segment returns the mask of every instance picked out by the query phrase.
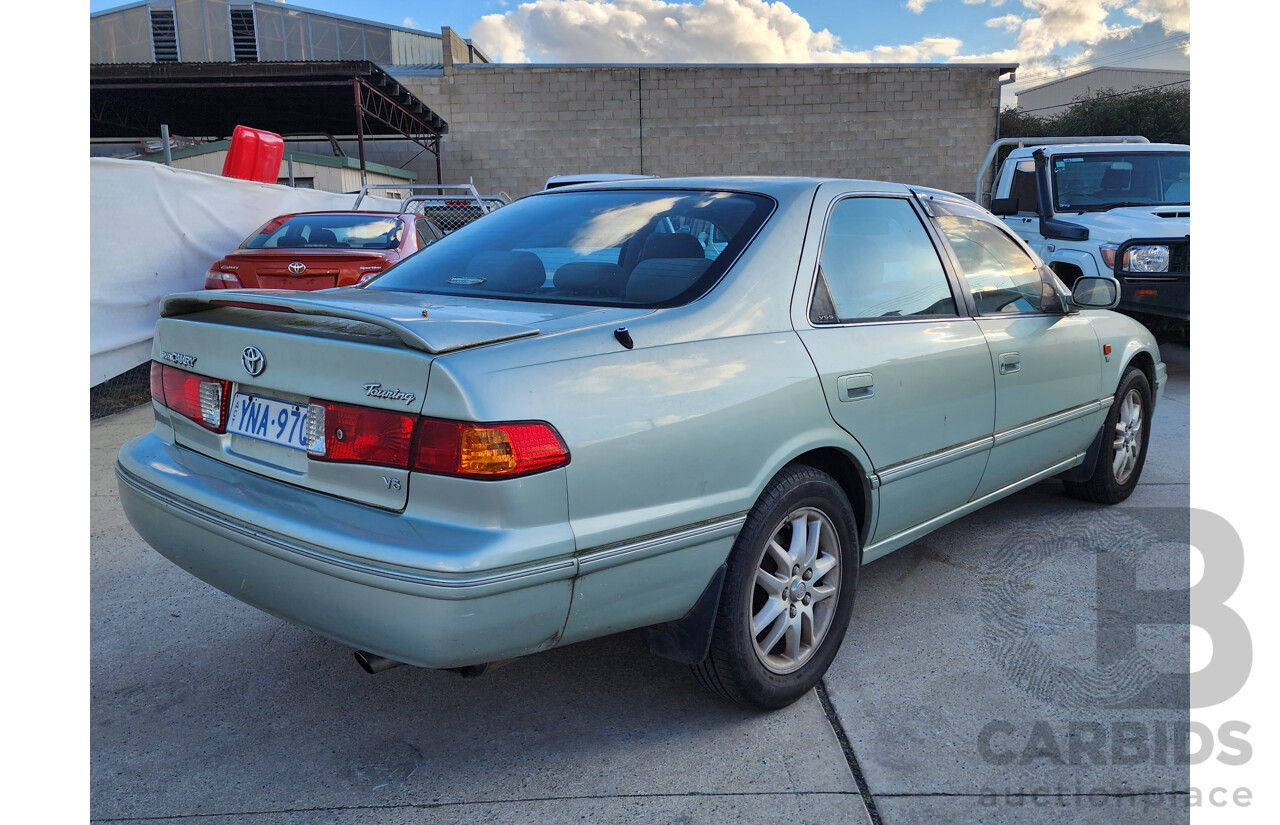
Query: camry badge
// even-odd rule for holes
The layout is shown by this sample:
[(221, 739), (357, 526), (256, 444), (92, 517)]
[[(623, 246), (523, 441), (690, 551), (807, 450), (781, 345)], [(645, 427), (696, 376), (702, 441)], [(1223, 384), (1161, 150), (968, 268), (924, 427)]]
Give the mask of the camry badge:
[(261, 375), (265, 369), (265, 358), (260, 350), (252, 345), (244, 349), (242, 355), (242, 363), (245, 369), (250, 375), (255, 377)]
[(294, 275), (299, 275), (304, 273), (307, 268), (305, 264), (299, 261), (294, 261), (289, 264), (287, 268), (290, 273)]
[(163, 360), (168, 361), (176, 365), (184, 367), (192, 367), (196, 362), (198, 357), (181, 353), (161, 351), (160, 355)]

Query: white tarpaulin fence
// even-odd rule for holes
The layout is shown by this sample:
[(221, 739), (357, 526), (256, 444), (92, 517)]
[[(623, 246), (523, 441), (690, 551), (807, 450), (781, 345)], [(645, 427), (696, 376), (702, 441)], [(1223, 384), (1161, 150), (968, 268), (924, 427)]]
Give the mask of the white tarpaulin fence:
[[(90, 211), (91, 387), (146, 362), (151, 356), (151, 342), (162, 296), (176, 292), (202, 289), (209, 266), (244, 240), (253, 231), (275, 216), (294, 212), (352, 208), (355, 196), (245, 181), (139, 161), (95, 158), (90, 160)], [(361, 210), (397, 209), (398, 201), (368, 197), (361, 203)]]

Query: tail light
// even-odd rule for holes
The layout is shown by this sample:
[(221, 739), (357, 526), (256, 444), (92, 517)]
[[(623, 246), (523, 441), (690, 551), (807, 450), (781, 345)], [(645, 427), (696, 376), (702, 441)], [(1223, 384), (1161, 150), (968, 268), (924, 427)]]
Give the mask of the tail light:
[(359, 406), (313, 402), (309, 407), (307, 425), (308, 452), (312, 458), (325, 461), (365, 463), (408, 469), (410, 462), (410, 453), (416, 416)]
[(469, 423), (427, 418), (364, 407), (313, 401), (308, 411), (307, 428), (308, 453), (313, 460), (361, 463), (402, 468), (433, 474), (482, 479), (501, 479), (518, 477), (569, 464), (570, 454), (556, 430), (544, 422)]
[(558, 433), (548, 424), (541, 422), (509, 422), (481, 424), (422, 418), (419, 423), (413, 451), (413, 466), (415, 470), (436, 474), (489, 479), (517, 477), (566, 465), (569, 461), (569, 453)]
[(212, 268), (206, 274), (205, 289), (234, 289), (243, 287), (239, 279), (238, 275), (233, 272), (224, 272), (217, 268)]
[(381, 274), (385, 269), (391, 265), (391, 261), (383, 261), (376, 264), (360, 266), (359, 269), (360, 274), (356, 285), (364, 284)]
[(211, 430), (220, 433), (225, 431), (229, 393), (229, 382), (210, 378), (153, 361), (151, 369), (151, 390), (153, 398), (161, 404)]
[[(571, 455), (559, 434), (549, 423), (534, 421), (478, 423), (443, 420), (353, 405), (314, 401), (309, 404), (305, 426), (308, 456), (313, 460), (378, 465), (434, 474), (479, 479), (508, 479), (568, 465)], [(151, 362), (151, 393), (157, 402), (217, 433), (225, 432), (229, 400), (229, 382), (206, 377), (157, 362)]]

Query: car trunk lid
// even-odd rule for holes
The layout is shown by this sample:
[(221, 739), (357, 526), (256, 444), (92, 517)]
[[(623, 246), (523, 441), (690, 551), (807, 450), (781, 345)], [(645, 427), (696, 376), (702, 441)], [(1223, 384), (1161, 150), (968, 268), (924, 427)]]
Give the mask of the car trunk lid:
[[(228, 381), (228, 419), (244, 430), (246, 421), (264, 425), (249, 435), (236, 432), (216, 433), (177, 414), (162, 413), (179, 444), (230, 464), (285, 482), (388, 509), (404, 509), (411, 475), (407, 469), (362, 463), (335, 463), (310, 457), (296, 429), (311, 402), (331, 402), (415, 417), (421, 413), (433, 360), (440, 355), (596, 324), (609, 324), (649, 312), (642, 310), (463, 299), (362, 289), (343, 289), (317, 293), (256, 290), (208, 291), (175, 294), (163, 299), (154, 348), (155, 359), (213, 379)], [(276, 439), (272, 434), (285, 426), (295, 439)], [(266, 425), (259, 416), (271, 414)]]
[(223, 259), (223, 266), (234, 266), (237, 275), (244, 286), (268, 289), (316, 290), (357, 283), (362, 274), (379, 271), (388, 260), (387, 252), (370, 250), (324, 250), (312, 249), (278, 250), (240, 250)]

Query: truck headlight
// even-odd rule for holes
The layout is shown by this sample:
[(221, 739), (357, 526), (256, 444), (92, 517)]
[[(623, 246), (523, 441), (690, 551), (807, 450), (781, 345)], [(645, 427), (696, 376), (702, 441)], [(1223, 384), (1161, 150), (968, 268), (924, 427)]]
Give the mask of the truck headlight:
[(1148, 246), (1135, 246), (1128, 249), (1124, 256), (1122, 267), (1125, 271), (1134, 272), (1167, 272), (1170, 264), (1170, 251), (1168, 246), (1160, 245), (1152, 245)]

